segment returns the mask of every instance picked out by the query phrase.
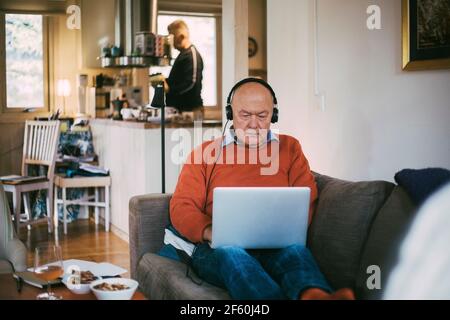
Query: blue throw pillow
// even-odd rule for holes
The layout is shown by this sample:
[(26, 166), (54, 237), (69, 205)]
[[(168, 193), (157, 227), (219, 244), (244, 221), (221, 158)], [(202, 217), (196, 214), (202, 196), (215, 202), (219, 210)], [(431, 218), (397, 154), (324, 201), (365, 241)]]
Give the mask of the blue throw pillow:
[(404, 169), (395, 174), (395, 180), (400, 186), (404, 188), (411, 198), (414, 203), (418, 205), (422, 204), (428, 197), (442, 186), (448, 182), (450, 182), (450, 171), (443, 168), (428, 168), (424, 169)]

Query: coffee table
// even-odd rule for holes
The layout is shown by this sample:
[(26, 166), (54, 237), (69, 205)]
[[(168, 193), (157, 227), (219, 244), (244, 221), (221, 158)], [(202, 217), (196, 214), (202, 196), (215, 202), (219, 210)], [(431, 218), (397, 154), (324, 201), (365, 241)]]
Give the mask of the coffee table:
[[(38, 288), (25, 283), (23, 283), (21, 292), (19, 293), (17, 290), (16, 280), (12, 274), (0, 274), (0, 300), (35, 300), (37, 295), (41, 293), (45, 292), (46, 289)], [(64, 300), (96, 300), (95, 295), (91, 292), (87, 294), (82, 295), (74, 294), (61, 283), (57, 285), (52, 285), (52, 291), (57, 295), (62, 296)], [(146, 300), (145, 296), (140, 292), (136, 291), (132, 299), (133, 300)]]

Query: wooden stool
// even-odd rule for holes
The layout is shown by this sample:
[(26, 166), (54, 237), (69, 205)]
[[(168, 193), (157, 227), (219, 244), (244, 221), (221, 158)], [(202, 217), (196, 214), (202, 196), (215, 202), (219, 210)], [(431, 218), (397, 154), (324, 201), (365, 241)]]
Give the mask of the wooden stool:
[[(56, 174), (54, 181), (55, 188), (54, 193), (54, 222), (56, 229), (58, 226), (58, 217), (57, 204), (63, 204), (63, 212), (64, 234), (67, 234), (67, 205), (74, 204), (85, 206), (95, 206), (95, 224), (99, 224), (99, 207), (105, 208), (105, 230), (109, 232), (110, 216), (110, 194), (111, 176), (99, 176), (91, 177), (77, 176), (72, 178), (68, 178), (63, 175)], [(91, 187), (95, 188), (95, 195), (94, 202), (81, 200), (67, 200), (66, 195), (66, 188), (89, 188)], [(99, 202), (99, 187), (105, 187), (105, 198), (104, 202)], [(58, 199), (58, 187), (62, 189), (62, 199)]]

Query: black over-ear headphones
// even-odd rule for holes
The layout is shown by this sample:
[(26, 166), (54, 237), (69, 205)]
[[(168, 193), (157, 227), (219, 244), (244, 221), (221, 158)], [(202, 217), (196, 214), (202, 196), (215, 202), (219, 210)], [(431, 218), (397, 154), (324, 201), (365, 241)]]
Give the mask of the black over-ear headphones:
[(262, 85), (267, 88), (270, 92), (273, 98), (274, 108), (273, 107), (273, 112), (271, 120), (271, 123), (276, 123), (278, 120), (278, 114), (277, 99), (274, 91), (270, 85), (265, 81), (261, 79), (257, 78), (250, 77), (242, 80), (235, 84), (232, 89), (231, 89), (227, 99), (226, 112), (226, 116), (227, 120), (233, 120), (233, 113), (231, 103), (234, 92), (241, 86), (246, 83), (254, 82)]

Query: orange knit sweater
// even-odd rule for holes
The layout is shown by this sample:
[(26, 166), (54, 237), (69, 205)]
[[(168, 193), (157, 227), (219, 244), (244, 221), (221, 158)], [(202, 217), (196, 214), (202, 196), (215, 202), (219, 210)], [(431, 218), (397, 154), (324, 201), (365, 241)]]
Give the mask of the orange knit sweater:
[[(311, 221), (317, 195), (317, 187), (306, 158), (297, 139), (287, 135), (279, 135), (279, 141), (271, 141), (265, 146), (267, 155), (273, 156), (272, 161), (278, 160), (278, 169), (275, 174), (261, 175), (261, 169), (270, 167), (273, 163), (268, 165), (266, 159), (257, 157), (257, 161), (249, 161), (249, 149), (233, 143), (226, 146), (217, 155), (212, 151), (210, 157), (199, 158), (208, 147), (212, 149), (212, 143), (219, 147), (222, 138), (211, 141), (205, 142), (189, 155), (188, 162), (183, 167), (178, 180), (177, 186), (170, 203), (170, 216), (173, 226), (184, 236), (194, 243), (203, 241), (203, 232), (206, 227), (212, 224), (212, 208), (213, 188), (218, 187), (268, 187), (305, 186), (311, 188), (311, 193), (309, 219)], [(245, 153), (247, 159), (244, 164), (236, 158)], [(218, 161), (214, 169), (214, 160), (223, 157), (223, 162)], [(278, 158), (273, 151), (274, 147), (278, 147)], [(207, 198), (206, 195), (206, 187), (210, 175)], [(234, 159), (232, 164), (224, 159)], [(230, 203), (230, 211), (234, 205)], [(231, 154), (231, 158), (227, 154)]]

